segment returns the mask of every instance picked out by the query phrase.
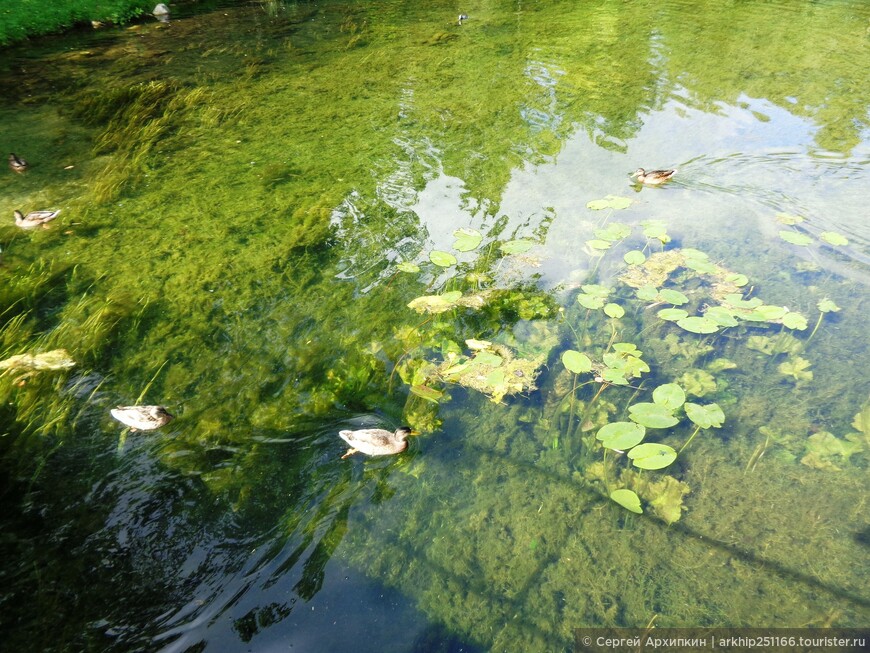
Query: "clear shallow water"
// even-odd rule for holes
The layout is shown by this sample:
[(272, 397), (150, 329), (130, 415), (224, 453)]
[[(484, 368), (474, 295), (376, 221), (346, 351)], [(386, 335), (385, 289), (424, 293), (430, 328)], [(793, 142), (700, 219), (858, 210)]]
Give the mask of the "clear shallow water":
[[(3, 357), (65, 346), (79, 363), (72, 372), (4, 375), (3, 631), (19, 648), (58, 650), (567, 650), (575, 626), (657, 625), (867, 626), (867, 443), (852, 419), (866, 406), (868, 249), (867, 7), (859, 2), (699, 8), (682, 4), (562, 3), (463, 9), (472, 16), (460, 29), (453, 5), (357, 4), (231, 6), (159, 25), (64, 36), (3, 52), (0, 134), (6, 147), (32, 161), (27, 175), (3, 174), (0, 214), (58, 206), (64, 213), (45, 231), (2, 230)], [(749, 278), (740, 291), (807, 317), (804, 331), (758, 321), (704, 336), (665, 323), (623, 280), (625, 251), (664, 249), (641, 232), (648, 219), (664, 221), (668, 251), (703, 250), (718, 265)], [(641, 490), (624, 457), (603, 456), (594, 433), (671, 380), (682, 384), (693, 403), (721, 405), (726, 423), (701, 431), (671, 467), (642, 475), (666, 486)], [(535, 389), (494, 403), (478, 391), (439, 381), (430, 370), (469, 338), (495, 341), (520, 359), (539, 360)], [(600, 360), (609, 342), (634, 342), (651, 368), (627, 388), (601, 386), (580, 374), (577, 390), (560, 357), (570, 347)], [(342, 461), (341, 427), (406, 422), (423, 432), (399, 458)], [(168, 406), (179, 418), (155, 434), (121, 434), (107, 410), (143, 395)], [(419, 316), (405, 305), (422, 294), (489, 289), (485, 306)], [(615, 322), (576, 303), (579, 284), (606, 284), (627, 315)], [(664, 284), (687, 293), (693, 313), (714, 302), (710, 280), (681, 269)], [(633, 188), (627, 175), (638, 166), (678, 166), (675, 181), (664, 188)], [(677, 427), (647, 431), (647, 440), (681, 448), (693, 430), (681, 408)], [(586, 243), (615, 221), (632, 230), (600, 257)], [(630, 483), (643, 497), (643, 517), (609, 501), (609, 491)], [(480, 230), (484, 243), (469, 253), (452, 249), (458, 227)], [(610, 194), (634, 200), (623, 210), (590, 211), (586, 204)], [(503, 256), (499, 244), (519, 237), (536, 242), (528, 252)], [(430, 250), (452, 251), (460, 264), (442, 269), (427, 262)], [(422, 381), (446, 394), (437, 405), (408, 391)], [(810, 337), (825, 296), (841, 307)], [(813, 238), (806, 248), (780, 239), (789, 229)], [(830, 230), (850, 241), (836, 248), (818, 238)], [(401, 260), (419, 263), (420, 273), (396, 272)], [(805, 218), (793, 227), (776, 220), (778, 212)]]

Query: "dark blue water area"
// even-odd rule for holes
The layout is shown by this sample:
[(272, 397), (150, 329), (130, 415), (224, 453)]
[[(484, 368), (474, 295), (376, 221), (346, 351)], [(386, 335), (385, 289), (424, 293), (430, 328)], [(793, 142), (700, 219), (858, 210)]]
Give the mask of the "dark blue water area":
[(387, 588), (336, 561), (330, 561), (324, 571), (324, 584), (318, 593), (308, 601), (302, 600), (281, 583), (246, 594), (229, 610), (212, 623), (192, 625), (173, 635), (160, 651), (206, 651), (216, 653), (234, 653), (239, 651), (313, 653), (345, 651), (363, 653), (422, 653), (432, 651), (458, 653), (474, 653), (480, 649), (462, 642), (438, 624), (430, 623), (423, 614), (415, 610), (401, 592)]

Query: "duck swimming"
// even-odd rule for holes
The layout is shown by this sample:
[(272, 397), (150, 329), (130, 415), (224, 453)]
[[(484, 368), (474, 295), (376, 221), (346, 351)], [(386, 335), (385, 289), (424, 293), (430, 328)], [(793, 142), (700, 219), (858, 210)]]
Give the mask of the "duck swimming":
[(668, 169), (654, 170), (647, 172), (642, 168), (638, 168), (631, 176), (637, 179), (638, 182), (648, 185), (659, 185), (669, 180), (678, 171), (675, 169)]
[(407, 437), (415, 433), (409, 426), (403, 426), (392, 432), (382, 429), (343, 430), (339, 432), (340, 437), (351, 447), (341, 458), (346, 458), (357, 452), (361, 452), (370, 456), (380, 456), (400, 453), (407, 448)]
[(165, 425), (174, 418), (163, 406), (143, 405), (138, 406), (120, 406), (110, 411), (113, 418), (125, 425), (131, 428), (132, 431), (144, 431), (157, 429)]
[(60, 210), (48, 210), (28, 212), (25, 216), (20, 210), (14, 210), (15, 224), (20, 227), (26, 229), (31, 229), (42, 225), (54, 219), (60, 212)]
[(10, 153), (8, 159), (10, 168), (14, 171), (18, 173), (22, 173), (26, 171), (28, 167), (28, 163), (23, 159), (13, 153)]

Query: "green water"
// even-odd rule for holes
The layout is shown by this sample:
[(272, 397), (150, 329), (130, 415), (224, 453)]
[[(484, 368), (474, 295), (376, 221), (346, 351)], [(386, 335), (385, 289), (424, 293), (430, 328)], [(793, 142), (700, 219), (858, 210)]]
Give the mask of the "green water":
[[(53, 37), (0, 51), (0, 143), (31, 162), (26, 174), (0, 174), (0, 359), (64, 348), (77, 363), (67, 371), (8, 370), (2, 374), (2, 636), (16, 650), (570, 651), (573, 628), (599, 626), (868, 626), (868, 485), (870, 236), (865, 205), (870, 172), (870, 8), (863, 2), (771, 3), (627, 3), (606, 1), (458, 6), (447, 3), (241, 3), (172, 20)], [(608, 422), (625, 421), (665, 383), (679, 383), (691, 404), (720, 406), (725, 422), (698, 431), (682, 405), (673, 409), (675, 427), (647, 429), (645, 439), (680, 452), (664, 470), (641, 471), (623, 454), (604, 450), (594, 436)], [(752, 296), (806, 318), (796, 326), (770, 307), (700, 335), (658, 317), (671, 303), (636, 290), (647, 283), (685, 293), (689, 315)], [(421, 432), (400, 457), (343, 459), (339, 429), (406, 424)], [(158, 432), (126, 433), (108, 409), (137, 402), (164, 404), (177, 418)], [(638, 167), (678, 167), (674, 181), (660, 188), (632, 186), (629, 174)], [(635, 344), (638, 373), (612, 385), (616, 343)], [(47, 229), (19, 230), (11, 213), (61, 207)], [(573, 375), (561, 360), (566, 349), (588, 354), (596, 370)], [(608, 498), (619, 487), (638, 492), (644, 514), (633, 514)], [(581, 305), (600, 284), (623, 315)], [(415, 312), (412, 299), (449, 293), (443, 313)], [(480, 232), (481, 245), (465, 253), (454, 248), (458, 228)], [(429, 262), (433, 250), (457, 257), (445, 268)], [(588, 208), (610, 195), (626, 208)], [(629, 267), (623, 256), (641, 250), (647, 262)], [(840, 310), (819, 313), (826, 297)]]

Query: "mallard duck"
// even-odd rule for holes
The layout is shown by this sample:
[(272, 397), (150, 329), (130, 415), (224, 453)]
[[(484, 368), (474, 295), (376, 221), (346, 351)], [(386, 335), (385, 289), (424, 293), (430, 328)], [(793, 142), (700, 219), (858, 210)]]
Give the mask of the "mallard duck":
[(60, 212), (60, 210), (47, 210), (30, 212), (25, 215), (19, 210), (14, 210), (15, 224), (20, 227), (26, 229), (31, 229), (42, 225), (54, 219)]
[(630, 176), (637, 178), (637, 182), (649, 185), (659, 185), (669, 180), (678, 171), (675, 169), (669, 169), (655, 170), (647, 172), (643, 168), (639, 168)]
[(132, 431), (140, 431), (153, 430), (161, 427), (165, 425), (174, 418), (163, 406), (145, 405), (139, 406), (120, 406), (110, 411), (113, 418), (131, 428)]
[(358, 452), (373, 456), (396, 454), (404, 451), (407, 447), (407, 437), (415, 433), (409, 426), (403, 426), (392, 432), (382, 429), (343, 430), (339, 432), (340, 437), (351, 447), (341, 458), (346, 458)]
[(10, 168), (14, 171), (18, 173), (22, 173), (26, 171), (28, 167), (28, 163), (23, 159), (13, 153), (10, 153), (8, 159)]

